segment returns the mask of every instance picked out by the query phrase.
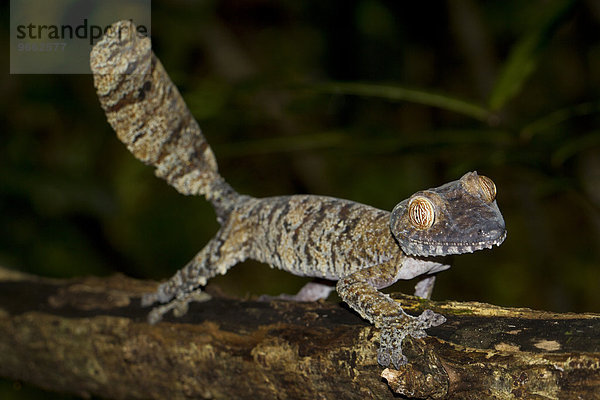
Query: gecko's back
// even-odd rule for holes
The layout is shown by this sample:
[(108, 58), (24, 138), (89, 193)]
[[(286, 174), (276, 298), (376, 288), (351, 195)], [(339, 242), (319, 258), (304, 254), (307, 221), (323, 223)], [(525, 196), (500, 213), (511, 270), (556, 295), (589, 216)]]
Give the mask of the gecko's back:
[(363, 268), (382, 263), (400, 255), (401, 251), (389, 228), (390, 213), (376, 208), (350, 201), (330, 197), (306, 195), (294, 195), (250, 200), (234, 211), (230, 217), (232, 225), (241, 225), (248, 232), (249, 246), (248, 257), (298, 275), (323, 278), (336, 280)]

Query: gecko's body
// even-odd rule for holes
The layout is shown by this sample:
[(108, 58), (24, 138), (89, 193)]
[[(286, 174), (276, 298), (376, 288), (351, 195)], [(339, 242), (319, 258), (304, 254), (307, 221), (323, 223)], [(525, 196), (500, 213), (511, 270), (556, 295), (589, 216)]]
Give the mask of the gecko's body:
[[(423, 337), (427, 328), (441, 324), (446, 319), (428, 310), (418, 317), (407, 316), (398, 303), (378, 290), (402, 279), (409, 279), (423, 275), (425, 279), (418, 286), (417, 294), (427, 297), (433, 286), (432, 274), (450, 267), (432, 256), (463, 253), (499, 245), (506, 236), (503, 218), (495, 202), (495, 186), (490, 179), (471, 171), (458, 180), (433, 189), (419, 192), (398, 204), (391, 213), (351, 201), (322, 196), (296, 195), (260, 199), (238, 194), (219, 175), (214, 155), (178, 92), (151, 50), (149, 39), (133, 34), (114, 35), (118, 31), (132, 32), (134, 28), (129, 22), (119, 22), (92, 51), (91, 62), (98, 94), (109, 121), (121, 139), (136, 157), (156, 167), (156, 174), (165, 179), (181, 193), (205, 195), (214, 205), (221, 228), (214, 238), (182, 269), (158, 288), (157, 292), (144, 297), (143, 304), (164, 303), (149, 314), (149, 321), (155, 323), (172, 308), (180, 314), (186, 311), (186, 304), (195, 298), (208, 280), (249, 257), (297, 275), (337, 280), (336, 288), (341, 298), (362, 316), (381, 329), (379, 363), (386, 366), (392, 363), (397, 366), (405, 362), (400, 344), (405, 336)], [(326, 296), (327, 290), (316, 297)]]

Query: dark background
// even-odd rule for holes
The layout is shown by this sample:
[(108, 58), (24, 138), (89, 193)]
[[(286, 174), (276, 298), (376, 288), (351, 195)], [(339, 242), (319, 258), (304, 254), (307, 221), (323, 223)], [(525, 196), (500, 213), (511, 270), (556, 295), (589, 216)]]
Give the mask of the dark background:
[[(596, 1), (445, 1), (411, 2), (367, 0), (323, 1), (219, 1), (153, 0), (152, 35), (154, 49), (194, 113), (217, 156), (222, 174), (238, 191), (257, 196), (302, 193), (321, 194), (350, 199), (388, 210), (413, 192), (446, 183), (473, 169), (494, 179), (498, 189), (498, 202), (506, 221), (509, 236), (501, 248), (450, 258), (453, 268), (440, 274), (433, 299), (474, 300), (500, 305), (575, 312), (600, 312), (600, 96), (600, 3)], [(186, 263), (218, 229), (211, 206), (202, 198), (183, 197), (127, 152), (107, 123), (94, 92), (91, 75), (8, 75), (8, 1), (0, 5), (5, 59), (0, 82), (0, 266), (45, 276), (66, 277), (120, 273), (142, 278), (165, 279)], [(211, 281), (230, 293), (240, 295), (298, 291), (304, 280), (250, 261)], [(50, 396), (6, 380), (0, 384), (1, 399)], [(395, 285), (392, 290), (412, 291), (413, 282)], [(343, 82), (335, 91), (332, 82)]]

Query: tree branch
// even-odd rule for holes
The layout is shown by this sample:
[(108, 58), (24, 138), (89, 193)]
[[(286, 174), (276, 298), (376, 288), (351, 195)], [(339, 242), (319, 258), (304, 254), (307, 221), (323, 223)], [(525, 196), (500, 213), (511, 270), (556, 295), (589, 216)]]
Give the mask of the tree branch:
[(139, 306), (140, 294), (153, 290), (156, 284), (120, 276), (66, 280), (54, 280), (22, 275), (0, 269), (0, 375), (61, 392), (118, 399), (211, 398), (311, 398), (394, 398), (392, 390), (414, 397), (459, 399), (496, 398), (599, 398), (600, 372), (600, 314), (559, 314), (521, 309), (502, 308), (478, 303), (430, 302), (407, 296), (397, 296), (409, 312), (418, 313), (427, 307), (449, 318), (442, 326), (428, 330), (431, 336), (421, 340), (406, 340), (404, 348), (410, 364), (398, 371), (380, 368), (376, 362), (378, 331), (341, 304), (245, 301), (215, 295), (209, 302), (192, 304), (187, 315), (179, 319), (170, 317), (153, 327), (145, 322), (147, 311)]

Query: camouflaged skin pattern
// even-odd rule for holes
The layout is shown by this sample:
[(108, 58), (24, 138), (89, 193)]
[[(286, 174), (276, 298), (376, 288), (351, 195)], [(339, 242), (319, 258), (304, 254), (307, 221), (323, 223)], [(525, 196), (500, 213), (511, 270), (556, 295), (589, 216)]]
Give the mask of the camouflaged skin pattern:
[(216, 159), (194, 118), (160, 62), (152, 52), (150, 39), (138, 35), (133, 24), (126, 22), (115, 23), (100, 43), (93, 47), (91, 54), (91, 68), (94, 75), (94, 82), (100, 102), (110, 124), (116, 132), (118, 137), (136, 157), (145, 163), (156, 167), (155, 174), (164, 179), (180, 193), (188, 195), (199, 194), (204, 195), (213, 203), (220, 220), (234, 206), (236, 195), (218, 174)]
[[(400, 365), (407, 362), (400, 348), (405, 336), (423, 337), (427, 328), (441, 324), (446, 319), (428, 310), (416, 318), (405, 314), (400, 305), (378, 289), (387, 287), (399, 279), (407, 279), (449, 268), (439, 262), (405, 254), (398, 243), (396, 233), (402, 234), (409, 248), (422, 246), (422, 238), (417, 245), (411, 244), (413, 233), (404, 231), (407, 202), (401, 202), (393, 214), (351, 201), (321, 196), (299, 195), (258, 199), (236, 193), (219, 174), (214, 154), (176, 88), (151, 50), (150, 40), (136, 34), (134, 26), (128, 21), (115, 23), (107, 34), (92, 50), (91, 65), (99, 98), (108, 120), (120, 139), (137, 158), (156, 168), (156, 175), (165, 179), (182, 194), (204, 194), (214, 205), (221, 228), (210, 242), (183, 268), (151, 294), (144, 296), (142, 304), (164, 303), (150, 311), (148, 321), (155, 324), (171, 309), (177, 316), (186, 313), (188, 301), (202, 299), (201, 287), (212, 277), (225, 273), (234, 265), (248, 258), (257, 260), (298, 275), (338, 280), (336, 288), (341, 298), (364, 318), (375, 324), (381, 331), (378, 361), (381, 365)], [(505, 238), (497, 235), (481, 245), (479, 236), (492, 228), (502, 232), (504, 223), (492, 197), (485, 205), (492, 222), (482, 219), (482, 225), (473, 228), (473, 237), (460, 236), (451, 243), (443, 243), (459, 252), (463, 249), (499, 244)], [(443, 186), (467, 202), (458, 207), (459, 214), (482, 202), (482, 197), (476, 193), (463, 196), (463, 192), (468, 192), (472, 181), (476, 191), (480, 181), (476, 173), (469, 173), (459, 180)], [(447, 213), (440, 216), (452, 221), (456, 206), (444, 203), (444, 195), (433, 189), (419, 197), (434, 196)], [(425, 291), (430, 291), (434, 280), (428, 277)], [(426, 237), (428, 233), (420, 230), (417, 234)], [(468, 223), (468, 217), (460, 217), (461, 222)]]

